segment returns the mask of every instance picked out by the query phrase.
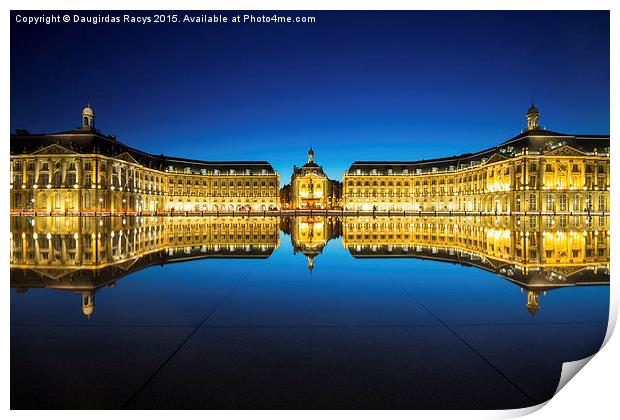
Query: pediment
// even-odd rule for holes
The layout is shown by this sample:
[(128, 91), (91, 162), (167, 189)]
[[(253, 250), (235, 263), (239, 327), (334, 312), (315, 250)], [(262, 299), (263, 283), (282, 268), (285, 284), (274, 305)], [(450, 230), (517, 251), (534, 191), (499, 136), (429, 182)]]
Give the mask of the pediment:
[(580, 266), (553, 266), (547, 268), (547, 271), (568, 278), (575, 275), (580, 272), (587, 268), (586, 267)]
[(74, 155), (79, 154), (74, 151), (57, 144), (52, 144), (34, 152), (33, 151), (33, 155)]
[(564, 145), (551, 150), (549, 150), (544, 152), (544, 155), (551, 156), (582, 156), (586, 155), (582, 152), (572, 147), (567, 145)]
[(326, 177), (324, 173), (316, 172), (318, 173), (316, 173), (308, 171), (297, 175), (298, 178), (313, 178), (318, 180), (322, 180), (326, 179)]
[(129, 259), (119, 263), (115, 263), (114, 266), (120, 268), (125, 271), (129, 271), (132, 267), (140, 258), (141, 257), (135, 257), (130, 259)]
[(51, 279), (57, 281), (66, 276), (75, 273), (78, 269), (70, 269), (38, 268), (33, 268), (32, 271), (37, 273), (43, 276)]
[(116, 156), (115, 157), (115, 158), (121, 160), (134, 164), (139, 164), (139, 162), (128, 152), (124, 152)]
[(489, 164), (505, 160), (507, 159), (506, 157), (498, 153), (494, 153), (485, 163), (485, 164)]

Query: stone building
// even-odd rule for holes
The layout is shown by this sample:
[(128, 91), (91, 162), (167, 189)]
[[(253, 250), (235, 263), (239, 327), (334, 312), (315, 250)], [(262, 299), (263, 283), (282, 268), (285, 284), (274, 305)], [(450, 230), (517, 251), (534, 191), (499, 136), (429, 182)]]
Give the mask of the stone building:
[(289, 207), (296, 209), (331, 209), (339, 206), (340, 188), (338, 182), (329, 179), (321, 167), (314, 161), (314, 152), (311, 147), (307, 156), (307, 162), (301, 167), (294, 166), (294, 170), (291, 178)]
[(415, 161), (390, 162), (380, 161), (357, 161), (344, 173), (342, 202), (345, 210), (364, 211), (395, 211), (512, 213), (529, 212), (609, 212), (610, 160), (610, 139), (608, 135), (572, 135), (549, 131), (539, 126), (539, 110), (533, 106), (526, 112), (527, 128), (521, 133), (500, 145), (479, 152), (444, 158)]
[(267, 161), (205, 161), (150, 154), (130, 147), (117, 140), (115, 136), (105, 135), (95, 128), (95, 113), (90, 104), (82, 110), (81, 128), (53, 134), (33, 134), (21, 129), (10, 137), (10, 206), (12, 210), (49, 213), (102, 212), (233, 211), (263, 211), (279, 208), (279, 176)]

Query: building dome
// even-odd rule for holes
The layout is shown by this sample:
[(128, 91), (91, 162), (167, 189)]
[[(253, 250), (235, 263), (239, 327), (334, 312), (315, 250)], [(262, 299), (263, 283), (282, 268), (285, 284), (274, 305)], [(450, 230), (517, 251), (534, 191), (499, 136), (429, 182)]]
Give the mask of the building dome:
[(89, 102), (82, 112), (82, 129), (89, 130), (94, 130), (95, 126), (94, 122), (95, 120), (95, 115), (94, 111)]
[(90, 291), (86, 292), (81, 293), (82, 303), (82, 311), (85, 316), (89, 320), (94, 311), (94, 293)]
[(526, 306), (528, 311), (533, 319), (540, 309), (540, 304), (539, 297), (540, 293), (537, 291), (528, 291), (527, 305)]
[(84, 116), (88, 116), (93, 117), (95, 116), (94, 111), (90, 105), (90, 103), (83, 109), (82, 114)]
[(313, 270), (315, 265), (315, 261), (314, 260), (315, 256), (313, 255), (308, 255), (307, 257), (308, 269), (311, 273)]
[(533, 101), (531, 106), (528, 110), (526, 116), (527, 124), (527, 128), (525, 128), (529, 131), (534, 130), (538, 130), (539, 128), (539, 110), (535, 107)]
[(90, 318), (94, 311), (94, 307), (92, 306), (83, 306), (82, 309), (83, 314), (88, 318)]

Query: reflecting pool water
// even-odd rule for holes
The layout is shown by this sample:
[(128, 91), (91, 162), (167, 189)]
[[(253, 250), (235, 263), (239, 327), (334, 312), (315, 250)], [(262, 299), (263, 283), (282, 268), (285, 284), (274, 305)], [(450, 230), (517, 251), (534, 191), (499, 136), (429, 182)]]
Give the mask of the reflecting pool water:
[(609, 307), (609, 217), (543, 216), (420, 217), (377, 216), (349, 217), (12, 217), (10, 241), (11, 285), (11, 406), (15, 408), (513, 408), (535, 405), (550, 398), (557, 386), (563, 362), (584, 358), (598, 351), (606, 331)]

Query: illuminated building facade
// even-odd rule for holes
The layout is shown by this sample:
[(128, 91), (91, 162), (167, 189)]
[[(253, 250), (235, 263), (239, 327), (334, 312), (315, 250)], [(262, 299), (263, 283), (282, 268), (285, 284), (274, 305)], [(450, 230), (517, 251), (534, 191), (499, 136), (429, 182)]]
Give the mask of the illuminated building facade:
[(311, 147), (307, 156), (307, 162), (302, 166), (298, 168), (295, 164), (290, 184), (284, 188), (283, 200), (285, 204), (283, 207), (297, 209), (330, 209), (338, 207), (340, 194), (340, 183), (329, 179), (321, 167), (314, 161), (314, 152)]
[(11, 137), (10, 180), (10, 206), (12, 211), (54, 214), (85, 212), (180, 212), (265, 211), (279, 209), (340, 209), (367, 212), (417, 212), (505, 214), (540, 213), (609, 213), (610, 161), (610, 136), (596, 135), (568, 135), (549, 131), (539, 126), (539, 111), (533, 106), (528, 110), (526, 130), (498, 146), (478, 152), (446, 158), (409, 162), (354, 162), (344, 175), (342, 183), (330, 179), (315, 161), (313, 149), (309, 150), (306, 163), (300, 167), (294, 166), (291, 182), (280, 190), (279, 176), (267, 161), (210, 162), (149, 154), (124, 145), (113, 136), (104, 135), (95, 128), (95, 113), (89, 104), (82, 112), (81, 128), (54, 134), (31, 134), (21, 129)]
[(532, 105), (527, 114), (527, 128), (520, 134), (496, 147), (479, 152), (446, 158), (408, 162), (354, 162), (344, 175), (342, 202), (345, 210), (360, 211), (464, 212), (500, 213), (555, 212), (572, 213), (609, 212), (610, 160), (610, 136), (596, 135), (569, 135), (548, 131), (539, 126), (539, 111)]
[(112, 136), (104, 135), (95, 128), (95, 113), (89, 104), (82, 112), (81, 128), (54, 134), (32, 134), (20, 129), (11, 138), (10, 177), (10, 206), (13, 211), (25, 211), (47, 213), (70, 213), (88, 211), (110, 212), (229, 211), (263, 211), (279, 208), (279, 176), (267, 161), (211, 162), (149, 154), (125, 145)]

